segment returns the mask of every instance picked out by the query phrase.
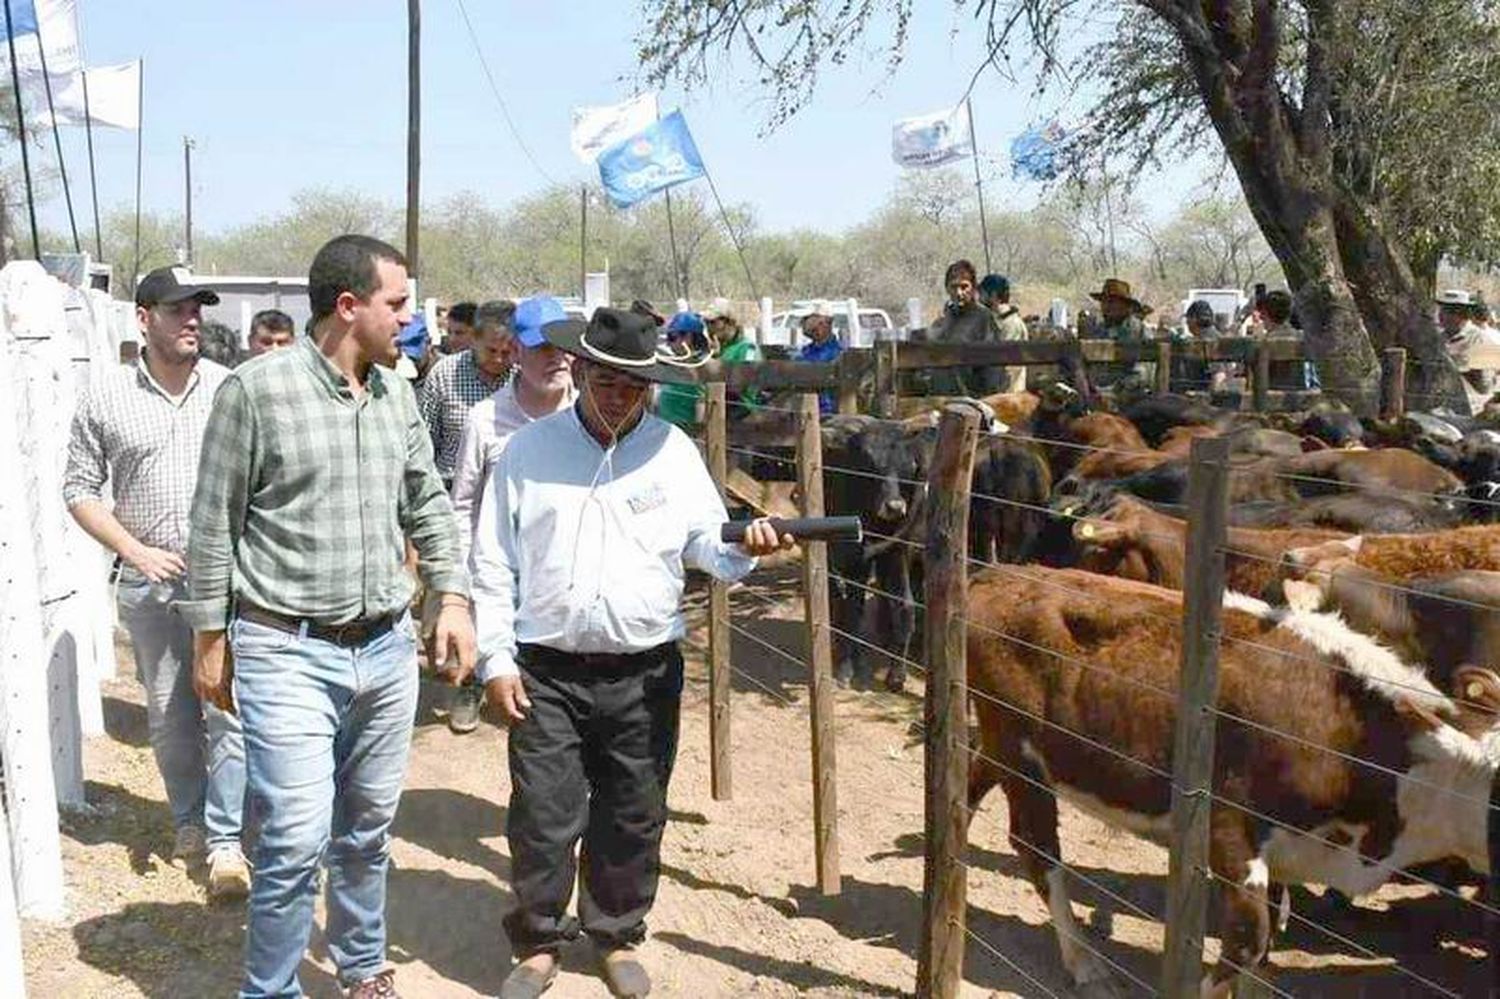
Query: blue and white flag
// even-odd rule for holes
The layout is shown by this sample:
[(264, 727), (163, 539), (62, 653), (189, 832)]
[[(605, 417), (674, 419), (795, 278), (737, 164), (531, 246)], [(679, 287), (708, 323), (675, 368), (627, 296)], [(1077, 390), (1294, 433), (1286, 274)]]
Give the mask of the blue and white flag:
[(893, 126), (892, 143), (892, 154), (894, 162), (901, 166), (922, 168), (942, 166), (972, 154), (974, 149), (967, 100), (951, 109), (897, 121)]
[(642, 130), (659, 118), (657, 96), (654, 92), (646, 92), (616, 105), (573, 108), (572, 113), (571, 146), (576, 156), (586, 164), (594, 164), (604, 151)]
[(601, 181), (612, 203), (617, 207), (630, 207), (658, 191), (704, 176), (705, 169), (682, 112), (675, 111), (600, 154), (598, 159)]
[(1072, 134), (1054, 119), (1046, 124), (1028, 129), (1011, 141), (1010, 152), (1013, 176), (1020, 179), (1047, 181), (1055, 179), (1063, 169), (1063, 155)]

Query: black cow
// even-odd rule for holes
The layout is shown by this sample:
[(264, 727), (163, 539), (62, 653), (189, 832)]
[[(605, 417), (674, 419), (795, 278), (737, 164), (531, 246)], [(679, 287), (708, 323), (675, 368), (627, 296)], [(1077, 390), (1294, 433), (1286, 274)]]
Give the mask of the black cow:
[(973, 472), (970, 514), (970, 557), (985, 562), (1022, 563), (1032, 561), (1039, 549), (1050, 513), (1046, 509), (1051, 489), (1051, 476), (1047, 463), (1034, 446), (999, 434), (982, 436), (977, 445)]
[[(831, 596), (836, 658), (835, 676), (840, 685), (871, 686), (874, 672), (869, 646), (890, 651), (891, 659), (885, 675), (885, 687), (896, 692), (905, 686), (905, 660), (912, 658), (917, 628), (914, 571), (925, 534), (925, 477), (936, 435), (930, 429), (912, 430), (898, 423), (863, 417), (835, 417), (824, 424), (825, 508), (830, 515), (859, 515), (867, 533), (863, 543), (830, 543)], [(864, 626), (868, 595), (876, 598), (867, 604), (874, 621)]]

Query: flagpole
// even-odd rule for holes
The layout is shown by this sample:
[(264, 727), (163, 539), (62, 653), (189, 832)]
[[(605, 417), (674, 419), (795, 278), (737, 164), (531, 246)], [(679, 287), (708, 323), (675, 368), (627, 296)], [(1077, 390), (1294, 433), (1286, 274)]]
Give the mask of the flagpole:
[(95, 160), (92, 136), (92, 123), (88, 83), (88, 71), (83, 67), (80, 71), (82, 82), (89, 170), (97, 261), (103, 262), (103, 255)]
[(39, 62), (54, 138), (54, 142), (75, 253), (81, 253), (81, 247), (68, 177), (60, 139), (60, 131), (57, 122), (52, 90), (45, 55), (45, 45), (38, 24), (37, 43)]
[(728, 217), (727, 212), (711, 175), (704, 165), (704, 175), (708, 182), (726, 230), (734, 245), (743, 268), (754, 300), (759, 301), (760, 296), (740, 240)]
[(985, 205), (977, 149), (977, 135), (975, 131), (972, 109), (972, 97), (965, 99), (965, 105), (970, 133), (971, 154), (974, 168), (976, 191), (978, 198), (982, 237), (987, 275), (993, 271)]
[(130, 289), (133, 297), (141, 266), (141, 227), (142, 181), (144, 119), (143, 111), (144, 71), (144, 59), (142, 58), (137, 76), (138, 84), (137, 147), (135, 196), (134, 252), (134, 265), (130, 278)]
[(582, 304), (586, 296), (587, 266), (586, 262), (587, 246), (587, 227), (588, 223), (587, 202), (587, 184), (580, 184), (580, 205), (581, 215), (580, 238), (580, 291), (579, 300)]
[[(34, 203), (34, 199), (24, 121), (24, 115), (18, 67), (16, 55), (11, 4), (10, 0), (4, 0), (5, 23), (10, 60), (10, 65), (17, 116), (17, 126), (22, 162), (30, 229), (33, 247), (33, 258), (39, 258), (39, 240)], [(40, 37), (37, 44), (40, 50)]]
[(673, 265), (675, 293), (679, 299), (686, 299), (683, 281), (683, 273), (679, 258), (677, 244), (675, 236), (675, 229), (672, 200), (669, 188), (664, 192), (669, 236), (669, 242)]

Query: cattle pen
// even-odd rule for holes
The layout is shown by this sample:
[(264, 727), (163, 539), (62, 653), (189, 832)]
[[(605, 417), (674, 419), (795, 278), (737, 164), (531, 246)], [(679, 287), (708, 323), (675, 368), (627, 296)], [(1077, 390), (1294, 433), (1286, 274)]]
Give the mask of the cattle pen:
[[(1361, 673), (1359, 636), (1337, 656), (1308, 640), (1279, 643), (1245, 630), (1243, 600), (1226, 597), (1226, 559), (1250, 560), (1278, 572), (1281, 555), (1236, 547), (1231, 483), (1240, 474), (1227, 436), (1208, 436), (1191, 444), (1184, 521), (1184, 578), (1176, 611), (1155, 616), (1172, 630), (1170, 683), (1157, 684), (975, 617), (969, 584), (1009, 578), (1028, 592), (1056, 591), (1076, 607), (1100, 603), (1111, 591), (1077, 589), (1076, 577), (1034, 566), (975, 558), (969, 547), (971, 509), (1012, 507), (1064, 525), (1080, 540), (1102, 521), (1097, 507), (1020, 499), (974, 488), (975, 454), (989, 436), (975, 408), (950, 404), (928, 431), (922, 474), (895, 483), (922, 497), (922, 512), (895, 529), (866, 525), (866, 544), (908, 550), (925, 576), (920, 596), (830, 566), (828, 543), (802, 545), (801, 580), (805, 657), (755, 634), (733, 607), (766, 603), (754, 586), (711, 585), (708, 605), (712, 794), (719, 801), (733, 796), (731, 679), (743, 680), (785, 700), (734, 665), (730, 639), (740, 637), (806, 671), (816, 883), (825, 895), (840, 891), (838, 757), (854, 748), (835, 739), (835, 646), (872, 654), (921, 678), (924, 805), (924, 888), (916, 992), (920, 996), (957, 996), (970, 945), (1005, 965), (1038, 994), (1059, 995), (1044, 968), (1030, 967), (971, 928), (965, 888), (976, 869), (965, 854), (972, 809), (970, 771), (988, 767), (1009, 796), (1063, 800), (1046, 767), (995, 757), (971, 718), (987, 713), (1084, 748), (1088, 759), (1140, 770), (1169, 794), (1162, 837), (1170, 866), (1163, 898), (1154, 909), (1097, 873), (1070, 866), (1057, 844), (1027, 840), (1009, 815), (1010, 845), (1054, 873), (1043, 880), (1062, 896), (1047, 900), (1071, 982), (1084, 994), (1117, 994), (1116, 985), (1149, 994), (1198, 995), (1207, 974), (1226, 995), (1299, 995), (1277, 979), (1279, 939), (1305, 950), (1335, 950), (1382, 970), (1365, 983), (1349, 967), (1333, 978), (1301, 975), (1311, 994), (1471, 994), (1491, 981), (1487, 964), (1475, 959), (1500, 916), (1485, 891), (1388, 829), (1382, 832), (1368, 802), (1293, 809), (1226, 782), (1225, 763), (1244, 743), (1284, 742), (1297, 760), (1332, 760), (1345, 780), (1425, 803), (1464, 827), (1470, 867), (1481, 867), (1489, 837), (1492, 720), (1500, 705), (1500, 683), (1469, 671), (1427, 681), (1419, 668), (1372, 677)], [(879, 343), (869, 356), (825, 366), (784, 361), (706, 369), (704, 419), (697, 438), (725, 498), (776, 515), (845, 513), (827, 506), (825, 482), (892, 478), (875, 469), (848, 467), (825, 452), (825, 424), (816, 392), (833, 391), (845, 416), (868, 406), (880, 415), (863, 419), (920, 434), (899, 412), (898, 371), (981, 363), (1050, 364), (1071, 350), (1093, 363), (1154, 358), (1163, 392), (1172, 346), (1073, 343), (970, 347)], [(1170, 718), (1170, 740), (1148, 759), (1058, 715), (971, 684), (976, 636), (1054, 660), (1076, 678), (1096, 675), (1137, 690)], [(1463, 751), (1424, 770), (1403, 755), (1367, 754), (1228, 705), (1220, 691), (1221, 656), (1237, 683), (1249, 663), (1284, 676), (1293, 666), (1343, 698), (1351, 680), (1384, 698), (1361, 723), (1385, 734), (1392, 719), (1409, 730), (1463, 741)], [(1438, 949), (1372, 924), (1401, 918), (1402, 899), (1380, 899), (1384, 912), (1358, 905), (1332, 887), (1317, 894), (1269, 879), (1260, 853), (1229, 877), (1216, 833), (1228, 816), (1285, 853), (1310, 849), (1371, 891), (1392, 880), (1467, 915)], [(1077, 924), (1062, 885), (1069, 879), (1126, 914), (1165, 926), (1160, 970), (1153, 976), (1131, 970)], [(926, 637), (897, 648), (830, 612), (830, 588), (912, 611)], [(1393, 496), (1392, 488), (1291, 470), (1273, 475), (1286, 488)], [(752, 388), (789, 390), (792, 405), (757, 404), (775, 425), (737, 426), (733, 394)], [(1405, 352), (1392, 349), (1384, 358), (1380, 413), (1389, 420), (1405, 412)], [(1038, 437), (1014, 427), (999, 435), (1025, 447), (1091, 454), (1139, 454), (1145, 451)], [(1299, 345), (1229, 344), (1222, 355), (1251, 360), (1301, 358)], [(1250, 408), (1263, 413), (1308, 402), (1266, 389), (1263, 377)], [(796, 487), (778, 492), (746, 474), (777, 464)], [(1454, 495), (1394, 486), (1396, 499), (1448, 504)], [(1375, 578), (1367, 585), (1393, 594), (1417, 592), (1407, 581)], [(1267, 633), (1293, 613), (1262, 604)], [(1229, 912), (1236, 945), (1214, 940)], [(1443, 761), (1483, 771), (1459, 781)], [(1266, 918), (1272, 920), (1259, 951), (1253, 937)], [(1470, 499), (1477, 509), (1500, 509), (1500, 500)], [(1414, 825), (1416, 816), (1396, 810), (1396, 824)], [(1302, 577), (1336, 574), (1314, 565)], [(1500, 609), (1469, 601), (1482, 614)]]

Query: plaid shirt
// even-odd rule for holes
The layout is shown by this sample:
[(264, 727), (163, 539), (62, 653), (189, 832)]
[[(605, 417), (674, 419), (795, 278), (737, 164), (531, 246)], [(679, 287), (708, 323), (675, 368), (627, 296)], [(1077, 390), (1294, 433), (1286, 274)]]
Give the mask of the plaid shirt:
[(196, 631), (224, 629), (234, 599), (281, 614), (336, 625), (398, 611), (409, 604), (414, 586), (404, 567), (404, 535), (417, 547), (421, 579), (434, 591), (467, 594), (467, 577), (457, 562), (458, 540), (452, 508), (433, 467), (430, 444), (409, 385), (386, 369), (372, 367), (362, 395), (355, 397), (343, 375), (323, 356), (312, 337), (303, 337), (291, 348), (263, 356), (235, 369), (221, 388), (208, 423), (191, 514), (192, 533), (188, 553), (190, 599), (178, 607)]
[(509, 369), (496, 379), (479, 370), (472, 348), (444, 358), (432, 367), (422, 385), (420, 400), (421, 415), (429, 430), (438, 473), (446, 480), (451, 480), (455, 473), (463, 434), (470, 410), (504, 385), (510, 374)]
[(111, 479), (115, 516), (127, 533), (141, 543), (181, 555), (188, 548), (189, 516), (201, 442), (216, 391), (229, 375), (229, 370), (206, 359), (197, 362), (181, 398), (172, 398), (150, 374), (143, 359), (135, 364), (109, 369), (83, 393), (72, 423), (62, 495), (69, 508), (88, 501), (103, 501), (106, 481)]

